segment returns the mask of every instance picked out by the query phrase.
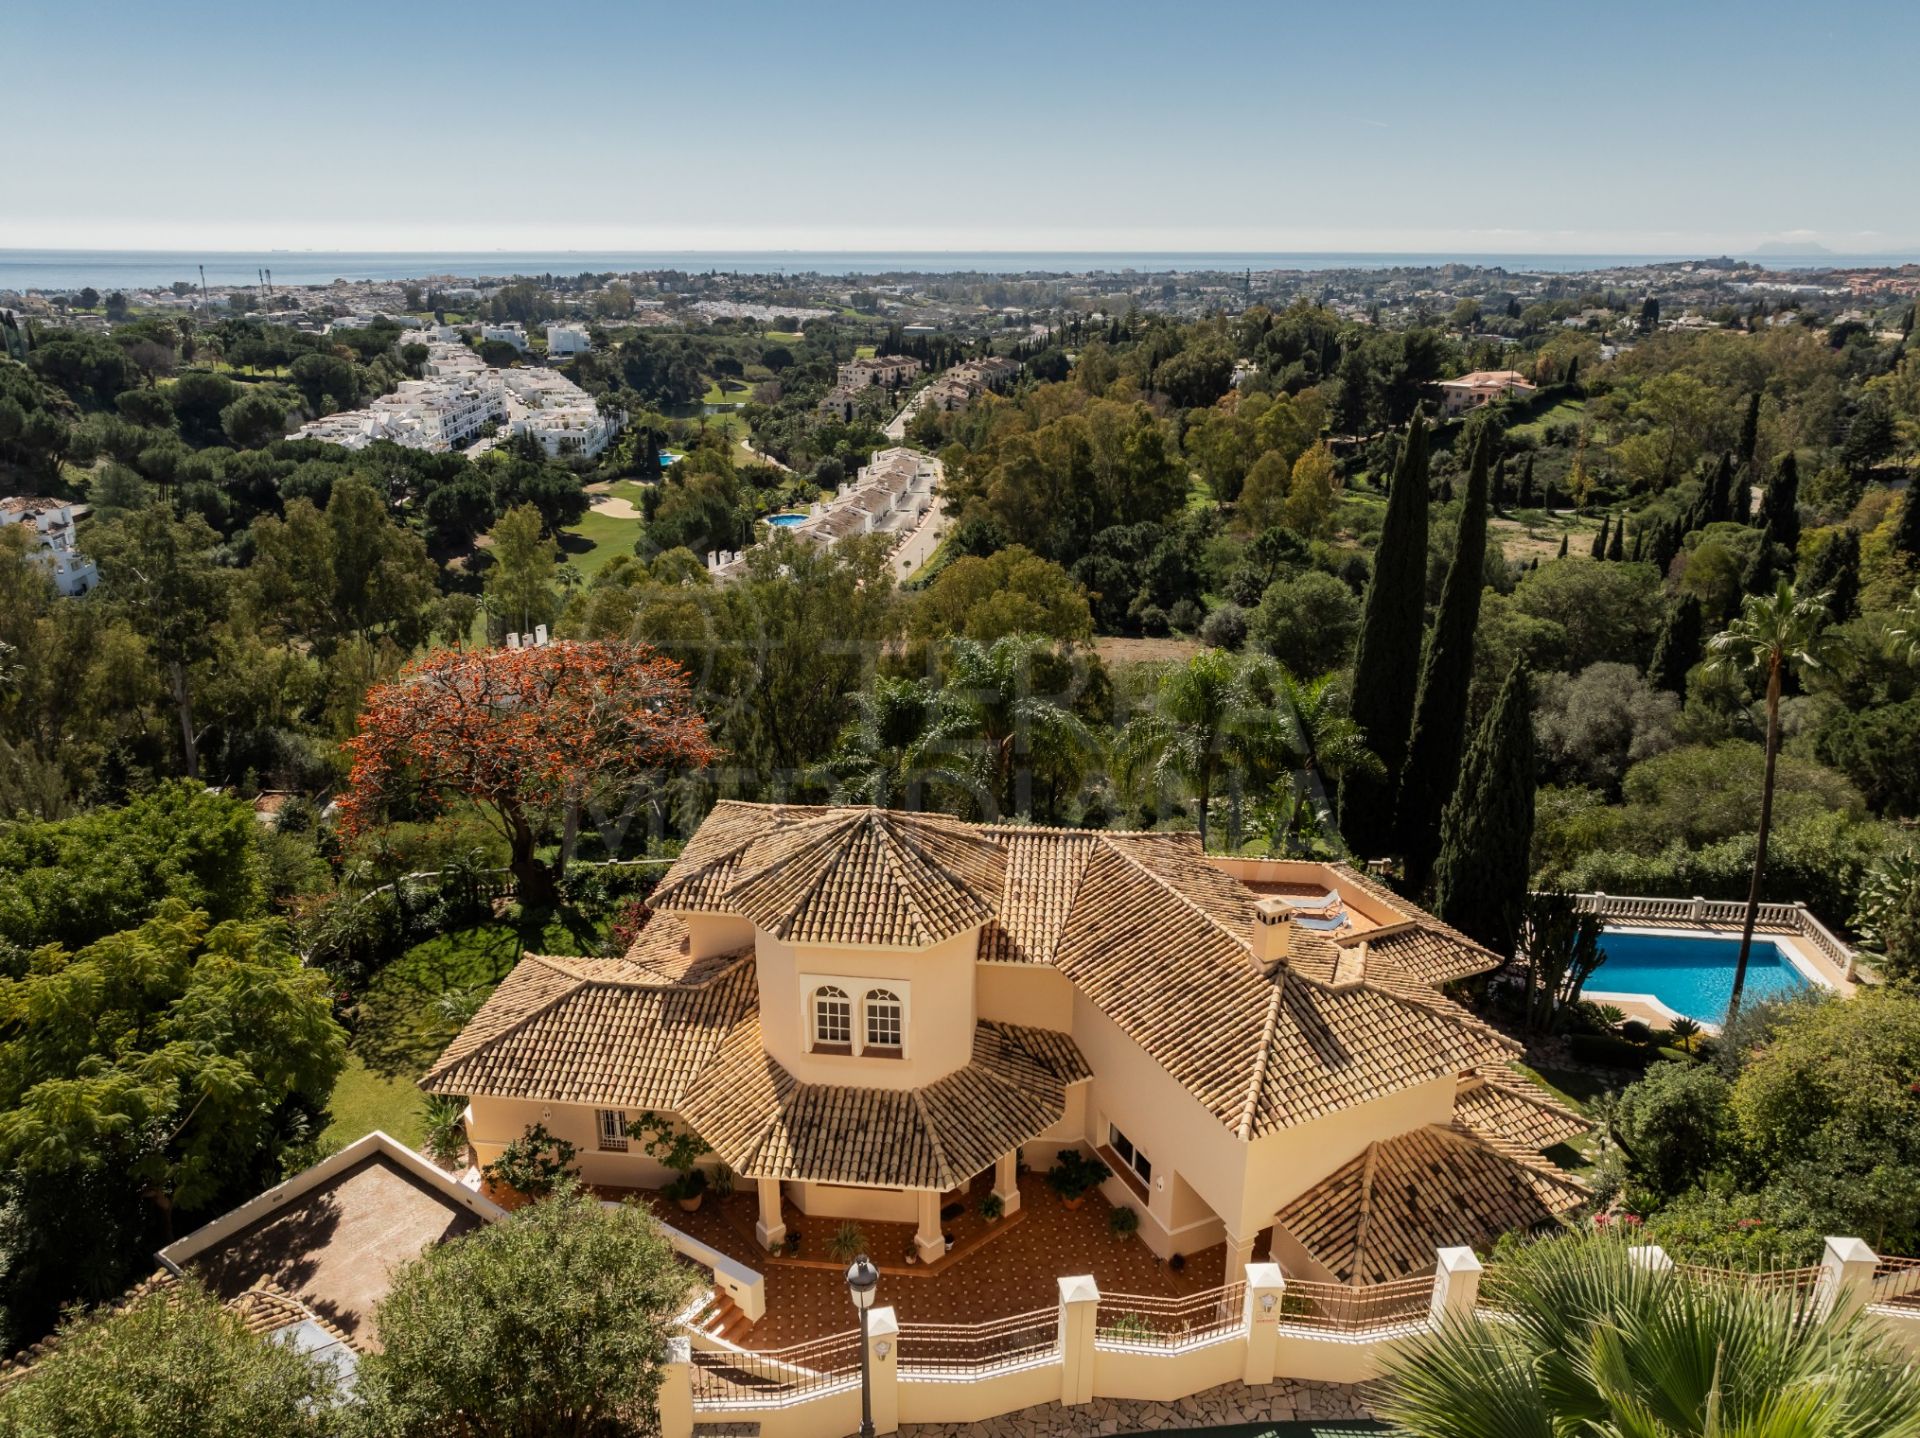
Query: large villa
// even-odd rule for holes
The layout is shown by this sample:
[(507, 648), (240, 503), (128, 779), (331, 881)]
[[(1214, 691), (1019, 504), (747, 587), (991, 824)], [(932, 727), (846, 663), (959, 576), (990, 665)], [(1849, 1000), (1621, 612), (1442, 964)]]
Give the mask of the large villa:
[(621, 959), (525, 956), (425, 1077), (426, 1089), (469, 1099), (468, 1136), (482, 1165), (537, 1123), (577, 1146), (582, 1177), (609, 1189), (656, 1189), (673, 1177), (628, 1132), (644, 1111), (696, 1132), (758, 1209), (752, 1236), (771, 1253), (802, 1220), (849, 1221), (908, 1234), (893, 1262), (936, 1264), (946, 1255), (953, 1198), (990, 1189), (1009, 1215), (1022, 1205), (1021, 1171), (1046, 1169), (1064, 1149), (1097, 1155), (1112, 1171), (1102, 1196), (1139, 1214), (1139, 1237), (1155, 1260), (1196, 1258), (1231, 1282), (1257, 1257), (1306, 1282), (1369, 1285), (1432, 1273), (1436, 1251), (1547, 1224), (1587, 1194), (1541, 1153), (1586, 1126), (1513, 1070), (1514, 1046), (1445, 995), (1444, 986), (1495, 968), (1495, 956), (1345, 865), (1208, 856), (1191, 835), (980, 826), (926, 813), (721, 803), (651, 895), (652, 919)]

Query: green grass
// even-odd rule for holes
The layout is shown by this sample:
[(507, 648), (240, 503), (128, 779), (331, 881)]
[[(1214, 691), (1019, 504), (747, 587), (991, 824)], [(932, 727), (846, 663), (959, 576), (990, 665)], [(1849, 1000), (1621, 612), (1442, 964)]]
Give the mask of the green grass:
[(874, 358), (877, 353), (877, 347), (873, 345), (861, 345), (856, 347), (855, 354), (855, 359)]
[(724, 386), (719, 379), (712, 380), (700, 400), (704, 404), (740, 404), (751, 400), (752, 391), (750, 386), (729, 389)]
[(1543, 1086), (1564, 1103), (1582, 1113), (1587, 1112), (1590, 1104), (1616, 1085), (1586, 1072), (1545, 1066), (1539, 1067), (1517, 1064), (1521, 1072)]
[(639, 537), (644, 521), (637, 518), (619, 518), (590, 510), (579, 522), (561, 533), (563, 557), (578, 569), (589, 581), (617, 555), (632, 553), (633, 542)]
[(337, 1150), (377, 1129), (418, 1150), (425, 1140), (424, 1096), (410, 1078), (384, 1076), (369, 1070), (357, 1052), (352, 1051), (329, 1099), (331, 1121), (321, 1136), (327, 1151)]
[(769, 330), (765, 332), (763, 337), (769, 341), (788, 344), (799, 342), (805, 337), (798, 331)]
[(1586, 417), (1587, 403), (1585, 399), (1563, 399), (1545, 411), (1523, 423), (1511, 426), (1507, 432), (1512, 435), (1527, 435), (1537, 440), (1543, 438), (1546, 430), (1552, 426), (1582, 423)]

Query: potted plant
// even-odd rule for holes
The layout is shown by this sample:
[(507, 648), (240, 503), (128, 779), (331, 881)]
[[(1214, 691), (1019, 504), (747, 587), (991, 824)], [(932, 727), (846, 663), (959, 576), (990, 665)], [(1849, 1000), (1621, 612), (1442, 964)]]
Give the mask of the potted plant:
[(989, 1224), (998, 1222), (1004, 1214), (1005, 1208), (1003, 1199), (996, 1193), (989, 1192), (980, 1204), (979, 1209), (982, 1216)]
[(1047, 1175), (1047, 1181), (1069, 1211), (1080, 1207), (1086, 1194), (1112, 1176), (1112, 1170), (1100, 1159), (1082, 1154), (1076, 1150), (1063, 1148)]
[(798, 1256), (801, 1249), (803, 1234), (797, 1227), (788, 1230), (785, 1240), (785, 1250), (788, 1257)]
[(699, 1208), (707, 1186), (707, 1175), (697, 1167), (699, 1159), (712, 1151), (710, 1146), (694, 1131), (666, 1116), (647, 1110), (627, 1125), (629, 1138), (640, 1142), (647, 1153), (677, 1175), (662, 1192), (678, 1204), (683, 1211), (691, 1213)]
[(1138, 1212), (1130, 1206), (1122, 1205), (1111, 1210), (1109, 1217), (1110, 1232), (1117, 1238), (1125, 1238), (1137, 1233), (1140, 1225), (1140, 1217)]
[(867, 1250), (866, 1238), (862, 1229), (854, 1222), (848, 1221), (842, 1223), (835, 1231), (829, 1241), (828, 1256), (836, 1262), (851, 1263)]

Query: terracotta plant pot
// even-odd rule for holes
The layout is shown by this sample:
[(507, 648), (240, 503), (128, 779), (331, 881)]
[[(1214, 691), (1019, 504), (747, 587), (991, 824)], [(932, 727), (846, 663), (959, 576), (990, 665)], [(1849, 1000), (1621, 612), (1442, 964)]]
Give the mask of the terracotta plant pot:
[(677, 1206), (684, 1212), (692, 1213), (697, 1211), (701, 1206), (704, 1197), (704, 1193), (696, 1193), (690, 1196), (676, 1199)]
[(1062, 1199), (1063, 1206), (1070, 1211), (1079, 1209), (1084, 1202), (1084, 1195), (1075, 1195), (1077, 1196)]

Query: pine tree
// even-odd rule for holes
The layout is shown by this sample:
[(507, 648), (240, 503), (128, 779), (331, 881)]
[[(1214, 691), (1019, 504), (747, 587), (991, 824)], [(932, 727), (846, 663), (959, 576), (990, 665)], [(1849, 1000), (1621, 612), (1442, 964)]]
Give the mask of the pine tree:
[(1647, 678), (1656, 687), (1684, 697), (1687, 672), (1700, 658), (1705, 637), (1704, 614), (1698, 596), (1690, 593), (1684, 595), (1669, 608), (1656, 642)]
[(1759, 523), (1769, 540), (1791, 554), (1797, 546), (1800, 530), (1797, 506), (1798, 484), (1797, 460), (1792, 452), (1782, 457), (1763, 494)]
[(1484, 580), (1488, 503), (1491, 484), (1488, 457), (1491, 441), (1484, 430), (1474, 449), (1454, 552), (1442, 589), (1439, 608), (1424, 651), (1413, 729), (1400, 789), (1397, 823), (1407, 891), (1416, 895), (1424, 890), (1437, 853), (1440, 819), (1449, 796), (1465, 742), (1468, 694), (1473, 666), (1474, 641)]
[(1602, 526), (1593, 539), (1590, 551), (1591, 557), (1597, 560), (1605, 557), (1609, 536), (1611, 521), (1611, 514), (1603, 515)]
[(1391, 836), (1391, 810), (1405, 756), (1418, 678), (1423, 630), (1428, 517), (1428, 434), (1423, 418), (1414, 416), (1392, 484), (1356, 643), (1350, 714), (1366, 747), (1380, 758), (1386, 770), (1381, 778), (1350, 772), (1342, 784), (1340, 802), (1341, 825), (1349, 844), (1364, 857), (1379, 853)]
[(1436, 867), (1434, 908), (1437, 915), (1505, 959), (1512, 956), (1528, 888), (1536, 783), (1532, 685), (1523, 659), (1514, 664), (1469, 749), (1441, 826), (1441, 849)]
[(1625, 557), (1624, 537), (1626, 526), (1625, 516), (1622, 516), (1614, 528), (1611, 539), (1607, 547), (1606, 558), (1611, 561), (1623, 561)]

